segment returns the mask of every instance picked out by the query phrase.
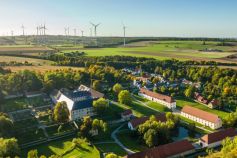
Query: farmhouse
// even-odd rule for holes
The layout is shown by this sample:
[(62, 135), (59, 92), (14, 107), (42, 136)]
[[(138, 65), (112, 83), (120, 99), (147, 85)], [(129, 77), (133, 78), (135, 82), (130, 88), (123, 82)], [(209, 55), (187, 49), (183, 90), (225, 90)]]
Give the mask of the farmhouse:
[[(128, 123), (128, 127), (130, 130), (134, 130), (140, 125), (144, 123), (148, 120), (149, 120), (149, 117), (145, 116), (146, 117), (136, 118), (134, 119), (129, 122)], [(157, 121), (166, 122), (166, 116), (164, 114), (160, 114), (155, 116)]]
[(204, 136), (200, 138), (199, 142), (202, 147), (206, 147), (211, 148), (215, 147), (220, 146), (222, 141), (226, 138), (228, 137), (232, 139), (236, 136), (237, 136), (237, 132), (234, 128), (231, 128), (227, 129), (220, 131), (204, 135)]
[(184, 106), (181, 112), (181, 114), (182, 116), (199, 123), (203, 125), (207, 126), (213, 129), (217, 129), (221, 127), (222, 127), (222, 120), (216, 115), (199, 109), (189, 106)]
[(154, 92), (148, 90), (144, 88), (141, 88), (139, 93), (137, 94), (139, 95), (146, 98), (150, 100), (161, 104), (166, 106), (170, 109), (175, 109), (176, 107), (176, 102), (172, 97), (161, 94)]
[(196, 91), (194, 94), (194, 99), (198, 102), (212, 109), (214, 109), (218, 107), (219, 103), (220, 102), (216, 99), (211, 100), (210, 102), (198, 93)]
[(94, 115), (93, 108), (92, 103), (93, 105), (93, 99), (92, 95), (90, 91), (78, 91), (80, 90), (71, 91), (67, 89), (62, 89), (58, 91), (55, 91), (50, 95), (54, 103), (61, 102), (65, 101), (70, 112), (70, 119), (73, 120), (81, 119), (85, 116), (92, 116)]
[(121, 118), (124, 120), (129, 120), (133, 117), (133, 113), (131, 109), (127, 109), (129, 110), (125, 110), (125, 111), (121, 113)]
[(186, 140), (182, 140), (182, 141), (175, 142), (163, 145), (149, 149), (146, 150), (141, 152), (136, 153), (129, 155), (126, 156), (126, 158), (172, 158), (183, 157), (187, 155), (191, 154), (195, 152), (195, 148), (194, 147), (190, 142)]

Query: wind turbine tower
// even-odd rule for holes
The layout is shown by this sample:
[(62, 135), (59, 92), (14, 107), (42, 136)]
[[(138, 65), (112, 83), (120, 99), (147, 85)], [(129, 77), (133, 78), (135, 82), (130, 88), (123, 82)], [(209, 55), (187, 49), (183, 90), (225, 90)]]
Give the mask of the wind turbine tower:
[(97, 28), (100, 24), (101, 23), (96, 24), (92, 23), (91, 24), (94, 28), (94, 32), (96, 38), (97, 35)]
[(22, 33), (24, 34), (22, 34), (24, 37), (25, 33), (25, 26), (23, 25), (21, 27), (22, 29)]
[(126, 46), (126, 31), (127, 27), (124, 25), (123, 24), (123, 28), (124, 40), (124, 46)]
[(83, 37), (84, 32), (85, 31), (81, 30), (81, 37)]

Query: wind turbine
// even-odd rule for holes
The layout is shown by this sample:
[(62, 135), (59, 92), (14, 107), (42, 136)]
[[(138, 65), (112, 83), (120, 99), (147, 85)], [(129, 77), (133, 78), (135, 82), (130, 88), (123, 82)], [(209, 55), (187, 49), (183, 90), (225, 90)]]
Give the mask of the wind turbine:
[(90, 21), (91, 24), (94, 28), (95, 38), (97, 35), (97, 27), (102, 23), (95, 24), (91, 22)]
[(67, 36), (67, 28), (66, 27), (64, 28), (65, 36)]
[(22, 31), (24, 37), (25, 33), (25, 26), (23, 25), (21, 26), (23, 33)]
[(77, 31), (75, 27), (73, 30), (74, 30), (74, 36), (78, 35), (77, 34)]
[(43, 32), (44, 37), (46, 35), (46, 31), (47, 29), (45, 25), (45, 23), (43, 27), (42, 26)]
[(92, 29), (94, 28), (90, 28), (90, 37), (92, 37)]
[(127, 27), (123, 24), (123, 28), (124, 40), (124, 46), (126, 46), (126, 31)]
[(68, 37), (69, 35), (69, 30), (70, 30), (68, 26), (67, 31)]
[(83, 37), (84, 32), (85, 31), (81, 30), (81, 36)]

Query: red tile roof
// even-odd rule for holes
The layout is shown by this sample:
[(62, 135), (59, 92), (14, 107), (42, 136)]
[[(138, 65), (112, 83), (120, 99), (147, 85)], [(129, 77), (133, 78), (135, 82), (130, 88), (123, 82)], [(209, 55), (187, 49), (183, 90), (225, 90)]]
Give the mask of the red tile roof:
[(188, 151), (194, 150), (194, 146), (189, 142), (187, 140), (183, 140), (181, 141), (175, 142), (163, 145), (149, 149), (144, 151), (129, 155), (126, 156), (126, 158), (165, 158), (181, 154)]
[(237, 136), (237, 132), (234, 128), (230, 128), (225, 130), (220, 131), (205, 135), (202, 138), (201, 136), (201, 140), (207, 143), (208, 144), (210, 144), (216, 142), (221, 141), (227, 137), (232, 137)]
[(160, 100), (162, 100), (166, 102), (171, 103), (175, 102), (175, 101), (172, 97), (158, 93), (150, 91), (144, 88), (141, 88), (140, 91), (140, 93), (142, 93), (146, 95), (150, 96), (154, 98), (156, 98)]
[(121, 115), (126, 116), (132, 114), (132, 110), (130, 109), (126, 110), (125, 111), (121, 113)]
[(218, 117), (219, 116), (205, 111), (201, 110), (200, 109), (189, 106), (184, 106), (182, 110), (182, 112), (183, 112), (196, 117), (213, 123), (216, 123), (221, 119)]
[[(139, 125), (145, 123), (148, 119), (149, 121), (149, 117), (145, 116), (146, 117), (137, 118), (130, 121), (131, 125), (132, 123), (133, 128), (135, 128), (139, 126)], [(164, 114), (160, 114), (155, 116), (157, 121), (166, 122), (166, 116)]]

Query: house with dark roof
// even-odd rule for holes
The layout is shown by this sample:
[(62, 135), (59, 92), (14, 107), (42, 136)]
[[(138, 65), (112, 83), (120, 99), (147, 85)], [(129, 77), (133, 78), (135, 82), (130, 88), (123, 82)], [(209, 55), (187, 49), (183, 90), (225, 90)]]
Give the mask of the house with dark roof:
[(131, 109), (128, 109), (124, 111), (121, 113), (121, 118), (126, 121), (131, 119), (133, 117), (133, 113)]
[(97, 99), (105, 97), (104, 96), (104, 94), (95, 90), (84, 85), (80, 85), (78, 89), (80, 91), (89, 91), (91, 94), (93, 99)]
[(55, 104), (58, 102), (66, 102), (68, 108), (70, 112), (70, 120), (74, 120), (81, 119), (85, 116), (93, 116), (94, 114), (93, 105), (93, 101), (94, 99), (90, 91), (84, 91), (76, 90), (72, 91), (64, 88), (65, 89), (57, 90), (53, 91), (50, 96)]
[(233, 128), (229, 128), (224, 130), (223, 130), (208, 134), (207, 134), (200, 138), (199, 142), (200, 144), (200, 146), (204, 147), (213, 148), (221, 145), (222, 141), (226, 138), (228, 137), (232, 139), (236, 136), (237, 136), (237, 131)]
[(200, 109), (189, 106), (184, 106), (182, 110), (181, 109), (181, 114), (182, 116), (199, 123), (203, 125), (207, 126), (213, 129), (217, 129), (221, 127), (222, 127), (222, 121), (219, 117), (219, 116), (205, 111), (201, 110)]
[(175, 109), (176, 107), (176, 102), (172, 97), (158, 93), (150, 91), (150, 90), (143, 88), (141, 88), (138, 94), (138, 95), (148, 99), (149, 100), (159, 103), (163, 105), (164, 105), (170, 109)]
[[(133, 119), (132, 120), (128, 122), (128, 128), (131, 130), (136, 130), (138, 126), (144, 123), (148, 120), (149, 120), (149, 117), (147, 116), (142, 117)], [(160, 114), (155, 116), (157, 121), (164, 122), (168, 121), (167, 120), (165, 114)]]
[(179, 141), (163, 145), (149, 149), (129, 155), (125, 156), (125, 158), (174, 158), (183, 157), (187, 155), (191, 154), (195, 152), (195, 148), (190, 142), (186, 140), (181, 140), (183, 141)]

